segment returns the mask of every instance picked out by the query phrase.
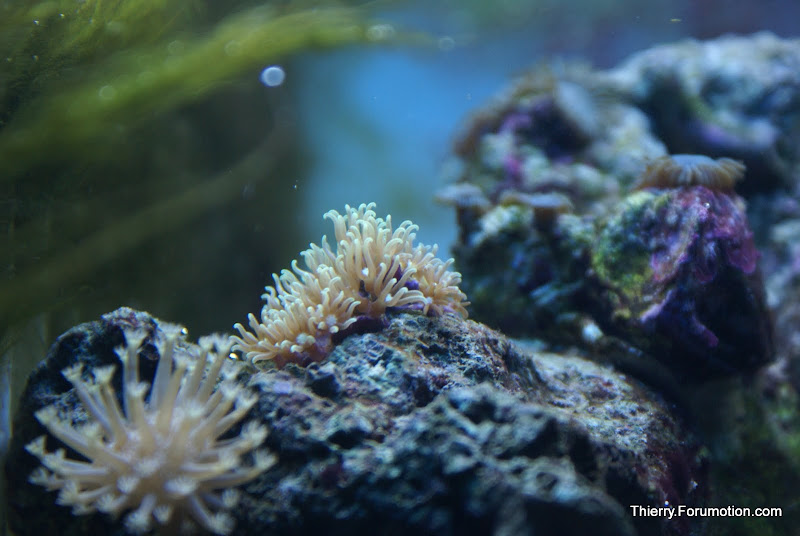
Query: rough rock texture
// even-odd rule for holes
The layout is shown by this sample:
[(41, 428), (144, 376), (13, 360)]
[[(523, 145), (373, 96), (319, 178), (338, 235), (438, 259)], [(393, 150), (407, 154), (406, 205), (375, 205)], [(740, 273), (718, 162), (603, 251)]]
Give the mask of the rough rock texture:
[[(456, 206), (461, 233), (455, 252), (474, 317), (513, 335), (537, 337), (560, 344), (584, 340), (589, 347), (606, 334), (616, 336), (645, 354), (652, 355), (681, 380), (703, 381), (711, 377), (750, 371), (772, 358), (774, 347), (762, 276), (756, 265), (759, 256), (741, 197), (700, 187), (629, 193), (647, 163), (671, 150), (744, 158), (743, 154), (708, 149), (702, 144), (676, 146), (660, 127), (659, 118), (673, 101), (691, 101), (705, 78), (717, 80), (715, 104), (721, 108), (720, 117), (752, 110), (761, 124), (774, 124), (775, 143), (787, 144), (794, 131), (766, 101), (760, 109), (745, 104), (783, 88), (782, 95), (796, 94), (800, 102), (800, 86), (789, 83), (796, 75), (786, 67), (800, 61), (800, 47), (764, 34), (750, 39), (723, 39), (708, 43), (689, 42), (646, 50), (613, 71), (594, 72), (584, 68), (540, 69), (524, 77), (476, 117), (456, 148), (463, 166), (457, 185), (440, 194), (440, 200)], [(720, 59), (735, 56), (737, 47), (747, 51), (745, 64), (728, 70)], [(541, 200), (556, 194), (566, 199), (559, 213)], [(694, 58), (688, 67), (683, 61), (689, 50), (702, 52), (709, 66)], [(676, 94), (661, 94), (660, 84), (673, 80)], [(755, 181), (765, 164), (748, 171), (744, 182)], [(602, 330), (587, 338), (583, 335), (586, 324), (594, 324)]]
[(761, 274), (755, 265), (758, 257), (741, 198), (700, 186), (638, 192), (627, 197), (599, 226), (597, 239), (592, 248), (592, 270), (598, 309), (593, 310), (593, 316), (602, 326), (656, 357), (681, 379), (698, 379), (751, 371), (770, 360), (773, 352), (772, 331)]
[[(528, 351), (483, 326), (451, 316), (430, 318), (415, 314), (391, 314), (388, 327), (378, 332), (350, 336), (323, 362), (303, 369), (294, 365), (255, 373), (250, 380), (260, 397), (251, 417), (262, 419), (271, 430), (265, 446), (279, 458), (277, 464), (243, 488), (244, 498), (235, 511), (238, 534), (597, 534), (620, 535), (689, 534), (699, 530), (698, 520), (666, 521), (660, 518), (632, 517), (629, 505), (702, 504), (705, 490), (702, 464), (680, 423), (656, 394), (610, 369), (575, 356)], [(11, 502), (13, 531), (18, 535), (53, 534), (121, 533), (121, 528), (103, 515), (76, 516), (53, 503), (54, 495), (25, 481), (37, 462), (22, 446), (43, 432), (31, 412), (57, 399), (66, 411), (75, 411), (76, 399), (59, 371), (77, 360), (93, 366), (115, 360), (113, 348), (122, 342), (121, 323), (137, 323), (156, 331), (159, 322), (145, 314), (124, 309), (63, 334), (31, 378), (16, 419), (16, 432), (5, 474), (16, 492)], [(144, 359), (143, 380), (154, 374)]]
[[(672, 399), (691, 417), (692, 428), (709, 448), (710, 505), (782, 506), (783, 518), (711, 519), (708, 534), (786, 534), (795, 532), (800, 519), (796, 481), (800, 478), (800, 338), (795, 334), (800, 312), (800, 153), (797, 142), (800, 137), (800, 42), (763, 33), (747, 37), (725, 37), (704, 43), (691, 40), (645, 50), (610, 71), (566, 68), (536, 71), (523, 78), (477, 116), (456, 149), (462, 168), (456, 184), (440, 199), (456, 207), (460, 233), (455, 255), (474, 318), (515, 335), (535, 337), (551, 349), (576, 344), (596, 358), (617, 364)], [(744, 179), (723, 195), (703, 187), (632, 190), (646, 163), (669, 152), (733, 158), (747, 164)], [(559, 193), (569, 199), (573, 213), (557, 215), (543, 225), (543, 209), (531, 195)], [(600, 177), (601, 187), (578, 179), (577, 168), (581, 177)]]
[(668, 151), (651, 130), (646, 114), (625, 100), (609, 95), (601, 95), (603, 80), (584, 67), (568, 67), (537, 70), (521, 78), (507, 91), (474, 117), (473, 122), (457, 143), (456, 151), (463, 165), (462, 177), (480, 187), (494, 204), (506, 191), (514, 191), (532, 193), (557, 192), (567, 197), (580, 212), (595, 212), (610, 201), (616, 199), (620, 190), (619, 184), (629, 184), (635, 180), (645, 159), (663, 156)]
[(778, 186), (795, 188), (800, 166), (800, 151), (796, 142), (800, 132), (800, 40), (784, 40), (766, 32), (746, 37), (730, 36), (707, 42), (688, 41), (656, 47), (637, 54), (609, 73), (611, 82), (646, 113), (657, 136), (671, 153), (699, 153), (714, 157), (724, 156), (742, 160), (749, 170), (741, 192), (765, 191)]

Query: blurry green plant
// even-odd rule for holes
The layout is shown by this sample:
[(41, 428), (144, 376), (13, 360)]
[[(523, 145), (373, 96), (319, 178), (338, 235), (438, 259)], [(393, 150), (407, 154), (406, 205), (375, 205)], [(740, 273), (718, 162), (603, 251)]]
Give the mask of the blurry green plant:
[(368, 42), (371, 34), (362, 9), (342, 7), (299, 10), (267, 4), (245, 7), (235, 1), (228, 4), (238, 10), (209, 25), (203, 20), (204, 6), (196, 0), (57, 0), (37, 2), (5, 1), (0, 16), (0, 35), (5, 36), (0, 51), (0, 74), (2, 72), (0, 154), (4, 169), (0, 180), (11, 180), (47, 155), (47, 159), (73, 161), (86, 158), (96, 161), (111, 144), (103, 142), (113, 132), (149, 116), (200, 99), (249, 72), (306, 49)]

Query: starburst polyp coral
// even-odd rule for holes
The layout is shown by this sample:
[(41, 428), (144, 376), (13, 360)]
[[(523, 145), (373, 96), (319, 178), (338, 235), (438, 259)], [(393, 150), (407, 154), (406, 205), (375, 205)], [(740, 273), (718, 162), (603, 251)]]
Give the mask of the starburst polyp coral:
[[(140, 534), (150, 531), (153, 526), (195, 532), (198, 526), (215, 534), (229, 534), (233, 529), (233, 518), (224, 511), (236, 504), (237, 494), (233, 487), (252, 479), (274, 463), (272, 457), (262, 451), (255, 451), (263, 442), (267, 434), (265, 427), (252, 421), (245, 424), (238, 435), (225, 439), (219, 438), (238, 423), (256, 402), (256, 397), (234, 381), (236, 372), (227, 361), (230, 347), (227, 337), (215, 336), (201, 338), (199, 351), (190, 350), (181, 339), (180, 326), (168, 326), (165, 335), (156, 342), (159, 359), (152, 386), (139, 380), (139, 352), (146, 335), (142, 330), (126, 330), (126, 346), (115, 349), (122, 364), (122, 409), (112, 386), (115, 366), (97, 367), (92, 372), (93, 380), (86, 380), (81, 364), (64, 369), (63, 374), (72, 385), (89, 419), (87, 424), (76, 426), (68, 419), (62, 419), (56, 406), (48, 406), (36, 412), (36, 417), (50, 433), (85, 459), (68, 459), (64, 449), (47, 452), (45, 435), (27, 444), (26, 449), (43, 463), (31, 476), (30, 482), (59, 491), (57, 503), (71, 508), (76, 515), (100, 511), (116, 517), (126, 512), (124, 524), (128, 532)], [(250, 466), (241, 462), (251, 452), (254, 461)]]
[(389, 308), (398, 307), (421, 310), (425, 314), (456, 313), (466, 317), (466, 296), (459, 290), (460, 274), (449, 270), (452, 260), (442, 261), (436, 257), (437, 246), (413, 245), (417, 226), (406, 220), (393, 230), (390, 216), (378, 218), (371, 205), (361, 204), (356, 210), (347, 205), (344, 216), (333, 210), (324, 215), (333, 222), (337, 249), (332, 249), (324, 236), (321, 247), (313, 244), (301, 254), (307, 268), (302, 270), (294, 260), (291, 271), (283, 270), (280, 276), (273, 274), (275, 286), (266, 288), (260, 321), (252, 314), (248, 315), (251, 333), (240, 324), (234, 325), (241, 335), (235, 339), (234, 349), (242, 350), (254, 362), (273, 359), (279, 365), (289, 362), (304, 364), (324, 358), (333, 346), (333, 336), (352, 325), (359, 316), (378, 318)]

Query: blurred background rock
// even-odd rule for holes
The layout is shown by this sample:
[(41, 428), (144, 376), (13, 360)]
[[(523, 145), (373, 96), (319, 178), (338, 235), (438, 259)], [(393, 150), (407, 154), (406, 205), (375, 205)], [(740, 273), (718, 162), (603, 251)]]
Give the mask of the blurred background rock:
[[(310, 242), (332, 234), (321, 217), (326, 210), (369, 201), (377, 202), (379, 215), (392, 214), (396, 223), (408, 218), (420, 225), (419, 240), (441, 245), (444, 258), (456, 232), (453, 211), (433, 204), (433, 192), (447, 180), (450, 146), (469, 115), (525, 68), (560, 57), (607, 67), (648, 46), (687, 37), (706, 38), (729, 32), (746, 33), (765, 29), (789, 37), (800, 19), (800, 6), (788, 0), (764, 1), (683, 0), (652, 2), (555, 0), (354, 2), (165, 0), (0, 0), (0, 352), (6, 381), (2, 414), (57, 333), (126, 304), (188, 326), (192, 337), (225, 329), (260, 309), (263, 286)], [(280, 66), (283, 82), (261, 75), (268, 66)]]

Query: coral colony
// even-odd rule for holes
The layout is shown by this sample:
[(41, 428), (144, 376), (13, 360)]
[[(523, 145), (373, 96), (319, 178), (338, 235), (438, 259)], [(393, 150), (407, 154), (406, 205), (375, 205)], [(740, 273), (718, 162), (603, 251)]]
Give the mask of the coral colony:
[[(76, 515), (102, 511), (120, 522), (115, 533), (182, 530), (230, 534), (235, 528), (245, 534), (372, 533), (466, 534), (527, 533), (612, 535), (730, 533), (726, 525), (687, 517), (747, 516), (742, 508), (707, 505), (789, 506), (797, 495), (797, 340), (800, 207), (795, 196), (800, 159), (797, 114), (800, 43), (762, 35), (703, 43), (691, 41), (649, 50), (613, 71), (595, 72), (579, 67), (533, 72), (476, 119), (459, 146), (460, 172), (437, 199), (456, 208), (460, 233), (454, 248), (461, 274), (436, 257), (437, 248), (414, 243), (416, 225), (377, 217), (373, 203), (324, 214), (334, 226), (335, 243), (312, 244), (265, 289), (263, 309), (233, 336), (188, 343), (180, 329), (126, 308), (71, 330), (57, 341), (25, 391), (5, 473), (16, 492), (9, 501), (11, 524), (19, 535), (59, 532), (70, 513), (53, 507), (37, 519), (47, 489)], [(789, 534), (797, 529), (796, 511), (771, 521), (736, 519), (734, 532)], [(262, 367), (252, 377), (257, 396), (237, 383), (238, 365), (226, 359), (232, 349)], [(105, 516), (66, 520), (69, 533), (105, 527)], [(461, 320), (471, 316), (533, 344), (515, 344), (488, 326)], [(234, 510), (236, 487), (249, 482), (246, 505)], [(282, 454), (280, 467), (261, 449), (269, 427), (269, 446)], [(758, 192), (748, 221), (745, 196)], [(257, 406), (258, 420), (244, 419)]]
[(307, 269), (300, 268), (296, 260), (292, 264), (292, 271), (283, 270), (280, 276), (273, 274), (275, 286), (266, 288), (260, 322), (253, 314), (249, 315), (250, 332), (240, 324), (234, 325), (241, 335), (235, 339), (234, 349), (242, 350), (254, 363), (272, 359), (279, 366), (289, 362), (304, 364), (323, 359), (333, 347), (333, 337), (349, 327), (361, 317), (378, 319), (390, 308), (414, 309), (434, 315), (450, 312), (466, 317), (466, 296), (458, 288), (461, 278), (460, 273), (447, 270), (454, 260), (442, 261), (436, 257), (437, 246), (414, 245), (416, 225), (406, 220), (393, 231), (390, 215), (385, 220), (376, 216), (374, 203), (360, 205), (356, 210), (347, 205), (344, 216), (333, 210), (324, 215), (334, 223), (336, 250), (332, 249), (323, 236), (322, 247), (312, 244), (309, 249), (301, 253)]
[[(36, 412), (36, 417), (52, 435), (86, 459), (68, 459), (63, 448), (50, 453), (45, 449), (46, 437), (41, 435), (25, 448), (43, 462), (31, 477), (31, 482), (59, 492), (57, 503), (71, 508), (76, 515), (100, 511), (116, 517), (125, 512), (124, 525), (129, 533), (144, 534), (155, 526), (192, 532), (198, 526), (215, 534), (229, 534), (233, 529), (233, 517), (224, 511), (236, 505), (238, 495), (234, 487), (250, 480), (272, 465), (273, 457), (258, 449), (267, 435), (267, 429), (254, 421), (246, 422), (237, 436), (226, 439), (219, 438), (237, 425), (256, 402), (256, 396), (236, 383), (237, 368), (228, 358), (230, 345), (226, 336), (201, 337), (198, 351), (189, 350), (181, 339), (181, 326), (161, 324), (166, 332), (157, 343), (159, 358), (152, 386), (139, 379), (139, 354), (146, 332), (130, 330), (125, 333), (126, 345), (115, 350), (122, 364), (123, 408), (119, 406), (112, 384), (115, 373), (114, 365), (94, 368), (91, 381), (84, 379), (85, 373), (80, 363), (65, 369), (62, 374), (72, 385), (89, 419), (87, 423), (78, 426), (61, 418), (57, 406), (48, 406)], [(251, 454), (252, 464), (243, 463), (242, 458)]]
[[(448, 312), (467, 317), (465, 296), (458, 288), (461, 274), (447, 270), (453, 259), (445, 262), (435, 257), (437, 246), (413, 245), (417, 227), (407, 220), (393, 231), (390, 217), (377, 219), (372, 204), (347, 208), (344, 216), (333, 210), (324, 215), (333, 221), (337, 243), (335, 252), (325, 240), (302, 253), (307, 270), (301, 269), (296, 261), (279, 276), (274, 275), (275, 287), (267, 287), (260, 322), (250, 314), (252, 334), (237, 324), (241, 337), (213, 336), (199, 339), (200, 351), (189, 350), (181, 327), (167, 324), (156, 344), (160, 358), (151, 386), (139, 379), (139, 353), (147, 336), (144, 330), (125, 330), (126, 345), (115, 350), (123, 366), (121, 409), (112, 385), (115, 366), (95, 367), (88, 382), (81, 363), (65, 369), (62, 374), (72, 385), (90, 421), (78, 427), (61, 417), (54, 404), (38, 411), (35, 416), (50, 433), (87, 460), (68, 459), (64, 449), (48, 452), (42, 435), (25, 447), (43, 463), (30, 477), (31, 482), (59, 492), (57, 502), (80, 514), (102, 511), (116, 518), (127, 511), (123, 522), (129, 533), (142, 534), (155, 527), (188, 530), (198, 526), (214, 534), (230, 534), (235, 522), (226, 511), (234, 506), (238, 497), (234, 487), (256, 477), (275, 462), (271, 456), (257, 449), (268, 435), (264, 426), (247, 422), (236, 437), (219, 439), (236, 425), (256, 402), (256, 397), (234, 381), (239, 369), (226, 359), (233, 343), (254, 362), (270, 359), (279, 365), (289, 362), (304, 364), (323, 359), (333, 346), (332, 336), (364, 317), (378, 320), (389, 308), (404, 308), (435, 316)], [(253, 458), (251, 465), (241, 463), (243, 455)]]

